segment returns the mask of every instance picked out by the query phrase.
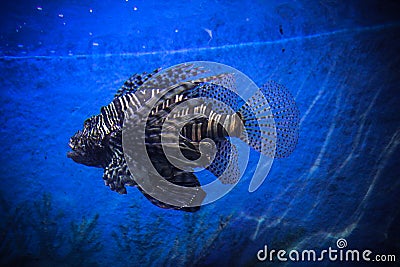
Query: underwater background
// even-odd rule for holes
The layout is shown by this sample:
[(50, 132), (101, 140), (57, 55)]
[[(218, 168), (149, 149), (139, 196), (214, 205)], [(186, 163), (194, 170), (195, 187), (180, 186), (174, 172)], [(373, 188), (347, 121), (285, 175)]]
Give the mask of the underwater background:
[[(276, 265), (303, 266), (310, 262), (259, 262), (256, 255), (266, 244), (271, 249), (334, 249), (339, 238), (347, 239), (348, 248), (369, 249), (375, 254), (395, 254), (397, 262), (385, 266), (399, 265), (400, 235), (400, 6), (399, 1), (339, 1), (335, 0), (295, 1), (143, 1), (125, 0), (103, 1), (15, 1), (1, 1), (0, 16), (0, 146), (0, 264), (4, 266), (250, 266)], [(247, 75), (259, 86), (269, 80), (274, 80), (288, 87), (295, 97), (301, 114), (299, 143), (289, 158), (275, 160), (267, 178), (259, 189), (251, 194), (247, 190), (251, 175), (251, 166), (238, 185), (220, 201), (202, 207), (196, 214), (161, 209), (153, 205), (135, 188), (128, 188), (128, 195), (119, 195), (103, 185), (102, 170), (79, 165), (66, 157), (69, 139), (88, 117), (99, 113), (100, 107), (108, 104), (116, 91), (131, 74), (195, 60), (215, 61), (234, 67)], [(346, 263), (325, 261), (313, 265), (337, 265)], [(251, 161), (258, 157), (253, 152)]]

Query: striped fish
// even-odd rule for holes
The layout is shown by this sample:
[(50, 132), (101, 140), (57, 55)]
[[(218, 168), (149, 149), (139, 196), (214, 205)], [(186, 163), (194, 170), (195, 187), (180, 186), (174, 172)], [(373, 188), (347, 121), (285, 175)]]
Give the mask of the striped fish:
[[(134, 180), (127, 165), (122, 146), (122, 131), (126, 112), (140, 118), (146, 114), (141, 114), (142, 108), (167, 88), (167, 92), (151, 107), (145, 131), (145, 142), (147, 151), (153, 165), (159, 174), (170, 182), (181, 186), (190, 187), (201, 186), (194, 173), (184, 171), (172, 165), (164, 155), (161, 140), (161, 130), (168, 115), (174, 108), (188, 100), (202, 97), (222, 102), (236, 112), (232, 114), (225, 112), (225, 107), (206, 103), (181, 109), (177, 116), (196, 113), (200, 113), (205, 116), (188, 121), (181, 130), (179, 136), (179, 145), (183, 155), (190, 160), (200, 158), (199, 142), (208, 137), (214, 141), (217, 151), (214, 159), (207, 169), (225, 184), (235, 184), (240, 177), (237, 161), (238, 152), (235, 146), (229, 141), (227, 137), (237, 137), (247, 142), (256, 150), (266, 155), (279, 158), (289, 156), (297, 144), (298, 134), (299, 112), (292, 97), (286, 88), (274, 82), (270, 82), (260, 88), (261, 95), (255, 95), (245, 103), (235, 92), (234, 76), (228, 73), (200, 78), (194, 78), (205, 74), (207, 70), (188, 64), (181, 64), (160, 73), (158, 69), (150, 73), (136, 74), (129, 78), (117, 92), (109, 105), (102, 107), (99, 114), (84, 121), (84, 127), (70, 138), (69, 145), (72, 150), (66, 155), (77, 163), (104, 169), (103, 177), (105, 184), (112, 190), (122, 194), (127, 194), (126, 186), (136, 186), (153, 204), (166, 209), (175, 209), (192, 212), (197, 211), (200, 207), (173, 206), (154, 199), (143, 191)], [(268, 122), (272, 117), (275, 121), (273, 131), (261, 134), (264, 126), (269, 127)], [(205, 198), (205, 191), (199, 190), (196, 198), (201, 199)], [(235, 168), (230, 168), (228, 173), (224, 173), (230, 161)], [(266, 119), (264, 123), (259, 119), (263, 117)], [(271, 136), (270, 140), (264, 136)]]

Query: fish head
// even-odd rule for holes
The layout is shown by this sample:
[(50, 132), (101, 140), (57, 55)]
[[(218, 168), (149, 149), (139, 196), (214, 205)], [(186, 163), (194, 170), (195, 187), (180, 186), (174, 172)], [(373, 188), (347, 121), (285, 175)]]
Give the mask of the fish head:
[(99, 139), (99, 135), (96, 130), (95, 125), (95, 117), (87, 119), (84, 123), (83, 130), (78, 130), (70, 139), (68, 144), (72, 151), (67, 152), (67, 157), (72, 159), (74, 162), (88, 166), (99, 167), (103, 167), (106, 163), (106, 156), (107, 152), (102, 140)]

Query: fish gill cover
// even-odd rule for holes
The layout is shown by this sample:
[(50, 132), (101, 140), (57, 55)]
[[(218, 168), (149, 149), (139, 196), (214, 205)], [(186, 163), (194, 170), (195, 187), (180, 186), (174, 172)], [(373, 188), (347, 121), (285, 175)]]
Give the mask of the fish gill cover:
[[(399, 220), (400, 186), (399, 182), (400, 134), (399, 87), (400, 8), (398, 1), (353, 0), (343, 2), (330, 0), (270, 1), (77, 1), (1, 1), (0, 16), (0, 100), (0, 266), (243, 266), (278, 265), (293, 266), (313, 264), (328, 266), (366, 264), (363, 257), (381, 261), (379, 266), (397, 266), (399, 258)], [(115, 119), (122, 114), (106, 107), (117, 107), (134, 88), (139, 88), (157, 76), (173, 70), (183, 62), (218, 62), (232, 69), (216, 72), (208, 64), (200, 76), (173, 83), (152, 108), (145, 131), (149, 150), (160, 152), (150, 134), (163, 132), (159, 125), (171, 126), (178, 115), (169, 117), (162, 107), (179, 95), (187, 96), (187, 102), (204, 94), (215, 111), (228, 113), (233, 122), (242, 122), (250, 138), (238, 139), (234, 126), (232, 137), (215, 141), (191, 142), (199, 136), (206, 136), (203, 118), (196, 118), (191, 126), (172, 128), (183, 137), (164, 135), (178, 145), (184, 157), (191, 161), (211, 163), (205, 170), (190, 166), (197, 173), (183, 174), (180, 182), (196, 185), (196, 179), (205, 193), (201, 207), (183, 207), (196, 212), (160, 208), (130, 184), (144, 181), (117, 175), (130, 152), (118, 157), (107, 153), (81, 162), (101, 168), (77, 164), (66, 156), (69, 140), (87, 121), (89, 128), (96, 129), (101, 117)], [(260, 157), (271, 159), (271, 149), (260, 141), (258, 127), (245, 127), (249, 117), (262, 123), (262, 118), (245, 112), (256, 103), (265, 103), (283, 88), (291, 93), (299, 112), (298, 142), (294, 150), (278, 147), (284, 143), (277, 131), (273, 164), (259, 165)], [(203, 186), (213, 184), (232, 189), (217, 201), (206, 204), (215, 194)], [(117, 153), (123, 144), (117, 130), (112, 138), (103, 140)], [(239, 86), (238, 76), (236, 69), (253, 81), (253, 91)], [(149, 158), (157, 171), (164, 173), (165, 159)], [(314, 262), (312, 252), (319, 253), (328, 250), (323, 261)], [(190, 81), (219, 75), (216, 79), (194, 85)], [(125, 165), (140, 179), (140, 169), (131, 168), (129, 159)], [(277, 256), (279, 250), (285, 250), (287, 261), (281, 262)], [(337, 260), (329, 260), (329, 249), (337, 251)], [(345, 261), (345, 256), (358, 256), (360, 260)], [(144, 158), (133, 157), (134, 164), (144, 163)], [(303, 255), (311, 258), (301, 262), (296, 262), (296, 251), (300, 261)], [(108, 155), (114, 156), (114, 165), (109, 166)], [(168, 201), (161, 199), (154, 203), (165, 206)], [(257, 169), (266, 176), (251, 176)], [(251, 185), (260, 185), (254, 192), (248, 192)], [(185, 112), (185, 105), (180, 106), (173, 110)], [(71, 144), (78, 145), (79, 133)], [(102, 176), (109, 177), (104, 187)], [(218, 125), (216, 133), (224, 133)], [(259, 90), (259, 97), (251, 98)], [(140, 100), (140, 89), (135, 95)]]

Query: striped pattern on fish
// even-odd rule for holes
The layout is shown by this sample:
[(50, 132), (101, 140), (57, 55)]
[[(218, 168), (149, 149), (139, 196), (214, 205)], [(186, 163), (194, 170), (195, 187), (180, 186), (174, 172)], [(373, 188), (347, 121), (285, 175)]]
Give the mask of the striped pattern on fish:
[[(205, 138), (211, 138), (217, 145), (217, 156), (207, 169), (219, 178), (230, 161), (237, 163), (237, 148), (228, 141), (227, 137), (237, 137), (249, 143), (255, 150), (272, 157), (286, 157), (291, 154), (297, 143), (298, 133), (299, 113), (292, 97), (286, 88), (273, 82), (267, 84), (260, 88), (260, 95), (255, 95), (246, 104), (236, 93), (234, 76), (228, 73), (200, 78), (207, 70), (187, 64), (182, 64), (160, 73), (158, 69), (149, 74), (133, 75), (118, 91), (110, 104), (101, 108), (99, 114), (84, 121), (84, 128), (71, 137), (69, 144), (72, 150), (68, 154), (75, 162), (104, 169), (103, 179), (105, 183), (112, 190), (123, 194), (127, 193), (126, 186), (137, 186), (127, 166), (122, 144), (122, 131), (126, 113), (140, 116), (144, 106), (148, 104), (150, 99), (159, 98), (156, 104), (151, 109), (146, 126), (146, 148), (154, 166), (161, 176), (174, 184), (191, 187), (200, 185), (195, 174), (184, 172), (170, 164), (162, 152), (161, 135), (162, 126), (172, 110), (179, 105), (194, 98), (211, 98), (224, 103), (224, 105), (209, 103), (183, 108), (175, 117), (201, 113), (203, 117), (194, 119), (186, 123), (180, 131), (180, 147), (187, 158), (195, 158), (199, 156), (199, 142)], [(176, 207), (160, 202), (139, 189), (152, 203), (163, 208), (176, 209), (187, 211), (196, 211), (200, 207)], [(220, 182), (225, 183), (236, 183), (239, 178), (239, 168), (235, 168)], [(225, 105), (231, 107), (234, 112), (226, 112)], [(270, 119), (276, 120), (276, 124), (270, 125)], [(200, 191), (198, 197), (204, 197), (205, 193)], [(228, 136), (228, 129), (232, 136)], [(250, 135), (243, 135), (247, 131)], [(271, 140), (277, 140), (276, 144)]]

